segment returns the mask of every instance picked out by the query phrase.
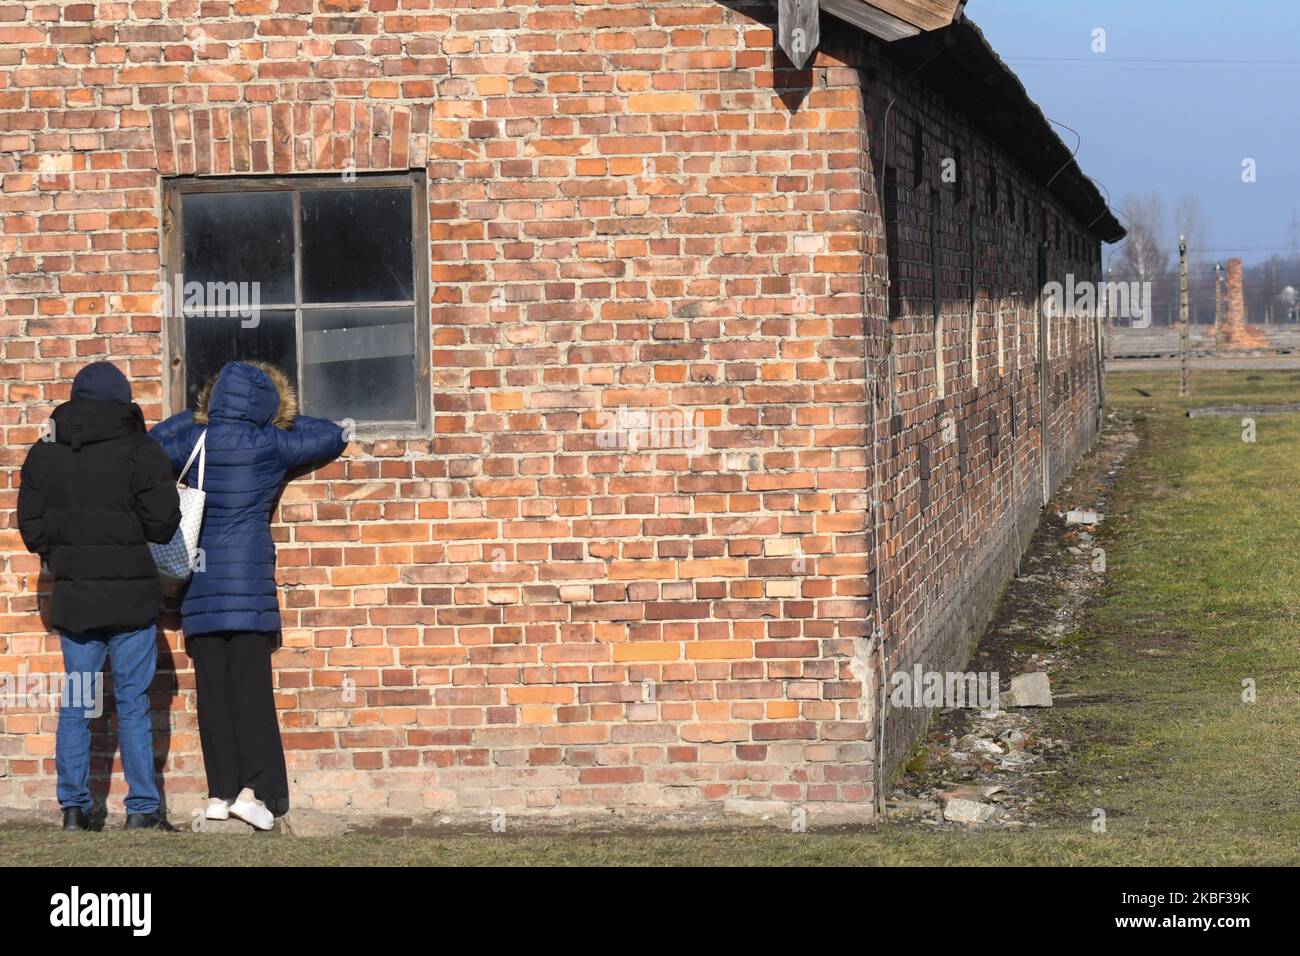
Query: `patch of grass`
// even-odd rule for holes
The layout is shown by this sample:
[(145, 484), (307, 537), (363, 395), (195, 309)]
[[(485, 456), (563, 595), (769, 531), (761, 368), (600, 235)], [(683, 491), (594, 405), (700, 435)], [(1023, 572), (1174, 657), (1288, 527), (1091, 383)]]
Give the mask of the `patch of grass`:
[[(1296, 799), (1300, 724), (1300, 511), (1295, 502), (1300, 455), (1300, 415), (1260, 416), (1254, 444), (1243, 443), (1238, 419), (1184, 417), (1187, 405), (1285, 402), (1300, 399), (1300, 382), (1294, 372), (1196, 372), (1191, 399), (1177, 396), (1177, 373), (1138, 372), (1109, 375), (1107, 387), (1113, 410), (1136, 421), (1145, 442), (1116, 485), (1101, 536), (1109, 567), (1107, 585), (1071, 642), (1072, 665), (1056, 689), (1085, 695), (1077, 703), (1048, 711), (1048, 728), (1080, 748), (1076, 761), (1050, 787), (1058, 824), (1019, 831), (935, 832), (898, 824), (797, 834), (751, 829), (687, 833), (468, 834), (403, 837), (365, 834), (326, 838), (138, 833), (63, 834), (48, 828), (0, 829), (0, 853), (11, 865), (197, 865), (570, 865), (593, 864), (692, 865), (1300, 864), (1300, 800)], [(1106, 833), (1091, 831), (1093, 808), (1107, 811)], [(1257, 703), (1242, 703), (1243, 681), (1256, 685)]]
[(1105, 836), (1091, 835), (1086, 825), (1018, 832), (927, 832), (886, 823), (876, 827), (793, 834), (768, 830), (732, 830), (689, 833), (583, 833), (546, 836), (498, 834), (404, 837), (358, 835), (324, 838), (298, 838), (270, 835), (122, 834), (67, 835), (41, 827), (0, 830), (0, 852), (10, 866), (265, 866), (540, 866), (611, 865), (676, 866), (1121, 865), (1152, 860), (1172, 864), (1247, 865), (1298, 861), (1294, 845), (1270, 847), (1270, 840), (1282, 841), (1291, 830), (1218, 840), (1208, 849), (1190, 843), (1182, 828), (1143, 827), (1130, 831), (1116, 826)]
[[(1243, 442), (1240, 419), (1184, 417), (1187, 405), (1296, 402), (1300, 389), (1291, 372), (1198, 372), (1189, 398), (1177, 396), (1177, 374), (1128, 373), (1109, 376), (1107, 392), (1118, 412), (1138, 419), (1145, 443), (1142, 452), (1116, 487), (1100, 543), (1107, 549), (1109, 580), (1102, 599), (1088, 616), (1080, 665), (1072, 669), (1069, 690), (1129, 703), (1096, 703), (1055, 711), (1050, 718), (1064, 738), (1091, 741), (1072, 777), (1089, 783), (1065, 797), (1080, 808), (1088, 797), (1109, 813), (1108, 835), (1179, 833), (1206, 863), (1233, 846), (1264, 862), (1294, 862), (1300, 842), (1300, 803), (1295, 799), (1300, 727), (1300, 514), (1293, 501), (1300, 450), (1300, 414), (1258, 416), (1254, 443)], [(1254, 682), (1256, 702), (1243, 702), (1244, 682)]]

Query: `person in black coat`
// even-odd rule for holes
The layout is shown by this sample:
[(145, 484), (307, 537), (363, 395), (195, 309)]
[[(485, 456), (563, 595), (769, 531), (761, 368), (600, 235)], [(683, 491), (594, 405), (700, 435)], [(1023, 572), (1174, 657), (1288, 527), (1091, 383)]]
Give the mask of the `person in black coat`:
[(64, 814), (64, 830), (88, 830), (92, 801), (89, 789), (90, 736), (87, 716), (99, 708), (86, 696), (107, 659), (111, 660), (123, 766), (129, 790), (126, 800), (127, 828), (167, 827), (154, 772), (149, 693), (157, 662), (156, 626), (161, 600), (160, 581), (147, 543), (170, 541), (182, 520), (177, 491), (168, 456), (147, 436), (143, 415), (123, 374), (109, 362), (97, 362), (83, 368), (74, 379), (70, 400), (55, 408), (47, 430), (29, 452), (22, 468), (17, 508), (19, 532), (27, 549), (41, 556), (52, 582), (48, 621), (60, 636), (67, 688), (79, 688), (79, 699), (71, 701), (67, 689), (61, 702), (56, 745), (57, 794)]
[(288, 777), (275, 709), (271, 656), (279, 642), (280, 618), (270, 517), (287, 476), (295, 469), (322, 464), (342, 454), (348, 442), (343, 427), (327, 420), (299, 414), (295, 389), (284, 372), (264, 362), (230, 362), (199, 393), (195, 411), (184, 411), (158, 424), (151, 432), (177, 471), (183, 468), (200, 437), (206, 435), (205, 515), (199, 538), (201, 561), (188, 585), (181, 607), (187, 649), (194, 662), (200, 739), (209, 791), (206, 819), (223, 820), (234, 816), (264, 830), (289, 808)]

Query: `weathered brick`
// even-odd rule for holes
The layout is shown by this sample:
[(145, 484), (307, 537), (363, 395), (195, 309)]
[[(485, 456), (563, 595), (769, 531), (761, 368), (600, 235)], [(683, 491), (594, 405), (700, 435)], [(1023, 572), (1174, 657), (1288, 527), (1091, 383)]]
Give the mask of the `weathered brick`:
[[(162, 328), (150, 295), (162, 262), (158, 218), (164, 177), (426, 171), (432, 426), (428, 435), (355, 440), (344, 458), (292, 483), (274, 516), (285, 645), (275, 656), (282, 723), (297, 785), (319, 806), (363, 812), (588, 805), (667, 807), (739, 797), (872, 803), (877, 773), (891, 770), (926, 718), (922, 711), (890, 714), (886, 741), (877, 741), (878, 619), (887, 636), (885, 670), (958, 666), (1019, 545), (1006, 529), (1032, 527), (1041, 499), (1044, 434), (1055, 483), (1095, 435), (1095, 371), (1083, 320), (1055, 319), (1049, 367), (1039, 369), (1033, 287), (1041, 216), (1075, 240), (1048, 246), (1052, 274), (1095, 272), (1098, 246), (1063, 205), (978, 126), (891, 61), (887, 48), (828, 18), (815, 66), (795, 75), (773, 51), (774, 6), (741, 8), (714, 1), (523, 3), (473, 10), (454, 0), (240, 0), (216, 16), (191, 4), (115, 4), (116, 47), (89, 3), (0, 6), (0, 153), (20, 158), (0, 174), (5, 455), (0, 526), (0, 666), (38, 671), (58, 666), (57, 643), (39, 617), (40, 561), (22, 551), (11, 515), (23, 450), (84, 362), (108, 357), (130, 372), (149, 418), (164, 415)], [(0, 803), (53, 808), (52, 721), (0, 715)], [(203, 794), (192, 677), (173, 613), (164, 622), (180, 689), (164, 768), (174, 800)], [(880, 159), (898, 174), (891, 271), (882, 226)], [(938, 161), (959, 145), (970, 174), (963, 198), (937, 177)], [(996, 213), (978, 204), (982, 171), (995, 168), (1011, 194)], [(933, 166), (913, 184), (914, 132)], [(879, 141), (879, 102), (892, 102), (889, 142)], [(938, 274), (942, 334), (936, 350), (932, 292)], [(1047, 408), (1038, 403), (1039, 374), (1054, 384)], [(929, 262), (932, 209), (942, 260)]]

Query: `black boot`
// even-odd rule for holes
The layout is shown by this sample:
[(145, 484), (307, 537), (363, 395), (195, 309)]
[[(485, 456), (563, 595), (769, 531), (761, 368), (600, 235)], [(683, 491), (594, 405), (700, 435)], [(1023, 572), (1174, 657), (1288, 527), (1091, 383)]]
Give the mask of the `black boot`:
[(62, 830), (69, 832), (90, 831), (90, 823), (88, 814), (84, 809), (77, 807), (63, 808), (63, 821)]
[(128, 814), (124, 829), (130, 830), (135, 829), (158, 829), (169, 832), (176, 832), (170, 824), (161, 810), (150, 813), (134, 813)]

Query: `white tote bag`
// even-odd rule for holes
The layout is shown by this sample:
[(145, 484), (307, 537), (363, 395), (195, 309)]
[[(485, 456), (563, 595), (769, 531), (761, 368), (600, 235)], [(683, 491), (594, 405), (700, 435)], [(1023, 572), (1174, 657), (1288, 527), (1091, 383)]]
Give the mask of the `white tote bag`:
[[(151, 543), (150, 547), (156, 567), (164, 584), (178, 585), (186, 582), (191, 577), (198, 551), (198, 541), (204, 513), (205, 494), (203, 490), (206, 455), (205, 445), (206, 433), (205, 428), (181, 472), (181, 480), (176, 484), (180, 501), (181, 522), (172, 539), (165, 544)], [(198, 487), (190, 487), (182, 482), (194, 462), (198, 455)]]

